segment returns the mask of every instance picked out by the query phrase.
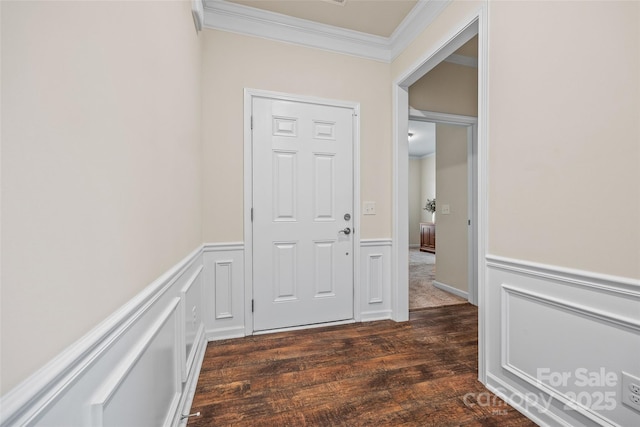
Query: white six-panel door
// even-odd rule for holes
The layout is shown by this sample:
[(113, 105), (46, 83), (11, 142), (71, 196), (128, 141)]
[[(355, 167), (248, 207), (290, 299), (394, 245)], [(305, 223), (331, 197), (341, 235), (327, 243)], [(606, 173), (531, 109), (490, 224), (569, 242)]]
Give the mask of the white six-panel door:
[(254, 330), (258, 331), (353, 319), (353, 233), (349, 233), (353, 226), (353, 110), (349, 108), (254, 97), (252, 106), (253, 192), (253, 272)]

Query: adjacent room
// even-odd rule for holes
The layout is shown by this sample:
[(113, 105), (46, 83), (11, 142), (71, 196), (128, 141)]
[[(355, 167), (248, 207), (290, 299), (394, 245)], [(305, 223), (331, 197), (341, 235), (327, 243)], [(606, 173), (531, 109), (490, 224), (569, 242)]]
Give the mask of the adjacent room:
[[(472, 263), (475, 253), (474, 222), (477, 206), (474, 202), (474, 189), (477, 184), (477, 170), (474, 166), (474, 150), (477, 145), (478, 57), (478, 37), (476, 35), (421, 78), (409, 88), (410, 115), (408, 137), (409, 169), (409, 284), (409, 305), (411, 310), (476, 301), (473, 291), (477, 274)], [(440, 261), (438, 270), (436, 259)]]

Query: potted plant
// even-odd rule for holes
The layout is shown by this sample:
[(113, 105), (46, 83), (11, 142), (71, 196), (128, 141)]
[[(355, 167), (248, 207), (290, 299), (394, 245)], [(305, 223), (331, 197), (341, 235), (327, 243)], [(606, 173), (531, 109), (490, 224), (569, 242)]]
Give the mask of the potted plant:
[(427, 199), (426, 206), (422, 209), (426, 210), (432, 214), (432, 222), (435, 223), (436, 202), (436, 201), (435, 197), (434, 199)]

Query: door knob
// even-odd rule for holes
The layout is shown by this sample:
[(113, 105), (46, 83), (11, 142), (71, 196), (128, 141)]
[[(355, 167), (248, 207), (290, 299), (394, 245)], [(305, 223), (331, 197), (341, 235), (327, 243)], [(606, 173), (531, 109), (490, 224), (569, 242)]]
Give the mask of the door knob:
[(351, 229), (348, 227), (347, 227), (344, 229), (339, 231), (339, 233), (344, 233), (345, 235), (349, 235), (351, 233)]

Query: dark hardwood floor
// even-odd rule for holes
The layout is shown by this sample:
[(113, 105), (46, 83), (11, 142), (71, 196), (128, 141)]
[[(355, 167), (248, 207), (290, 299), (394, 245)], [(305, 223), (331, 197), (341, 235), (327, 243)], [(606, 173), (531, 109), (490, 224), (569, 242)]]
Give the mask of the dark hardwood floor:
[(255, 336), (209, 343), (202, 368), (191, 412), (201, 411), (202, 417), (190, 419), (189, 426), (215, 426), (236, 425), (259, 426), (393, 426), (398, 425), (421, 426), (536, 426), (500, 399), (490, 399), (491, 394), (477, 380), (477, 309), (469, 304), (412, 311), (408, 322), (379, 321)]

